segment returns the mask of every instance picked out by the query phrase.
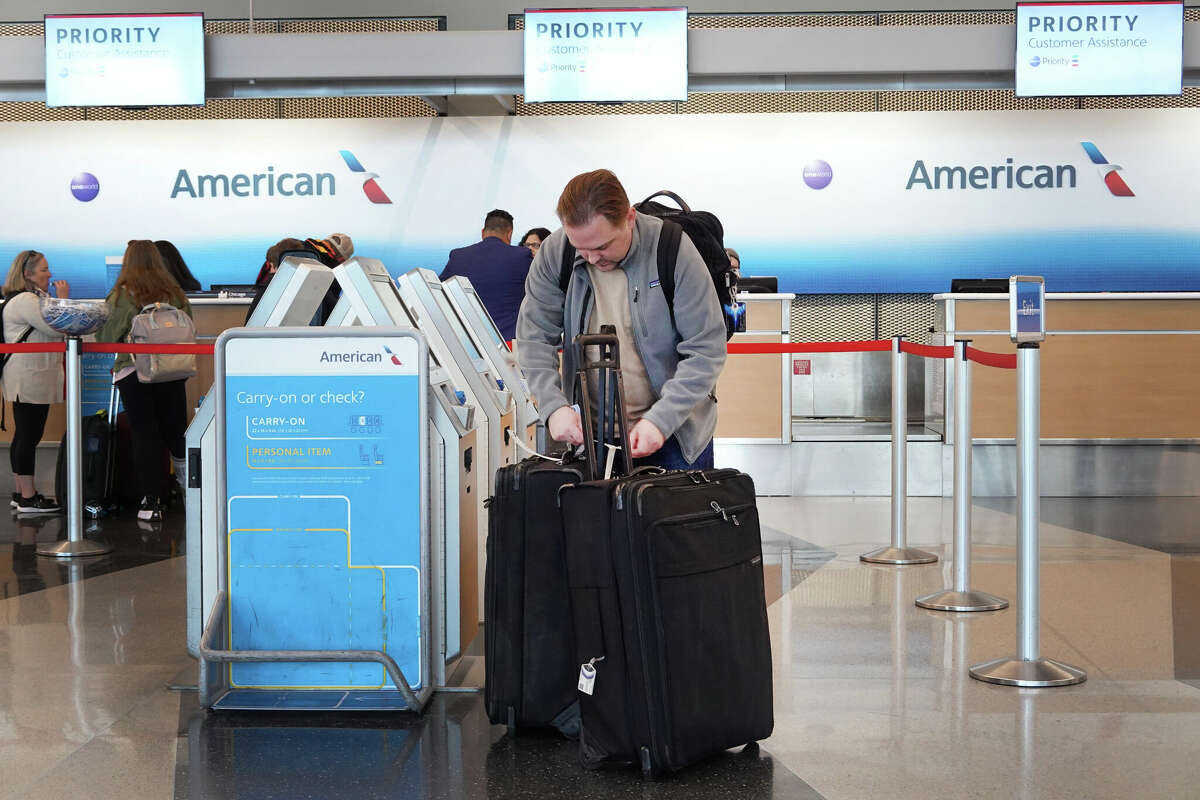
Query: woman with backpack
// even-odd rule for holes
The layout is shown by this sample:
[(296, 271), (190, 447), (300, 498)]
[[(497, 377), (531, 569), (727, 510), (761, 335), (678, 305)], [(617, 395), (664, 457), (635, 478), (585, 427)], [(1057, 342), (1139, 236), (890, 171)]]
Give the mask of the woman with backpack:
[[(167, 477), (162, 472), (161, 454), (164, 446), (169, 448), (177, 477), (184, 475), (185, 459), (184, 435), (187, 421), (186, 378), (161, 382), (141, 382), (131, 354), (118, 354), (113, 364), (113, 378), (130, 421), (134, 466), (142, 500), (137, 516), (140, 521), (161, 521), (163, 507), (160, 495)], [(192, 309), (183, 291), (169, 272), (158, 249), (150, 240), (133, 240), (128, 243), (117, 279), (106, 300), (110, 307), (109, 319), (96, 335), (97, 342), (125, 342), (137, 317), (148, 306), (163, 303), (155, 313), (163, 313), (166, 304), (192, 317)]]
[[(64, 371), (62, 354), (58, 353), (13, 353), (3, 364), (3, 397), (12, 403), (14, 427), (10, 451), (10, 462), (15, 476), (11, 504), (20, 513), (43, 513), (59, 511), (60, 506), (54, 499), (45, 497), (35, 490), (35, 458), (37, 445), (42, 438), (50, 404), (63, 402)], [(64, 337), (44, 322), (40, 308), (40, 298), (48, 295), (52, 277), (45, 255), (35, 250), (23, 250), (13, 261), (2, 289), (4, 302), (0, 309), (4, 342), (40, 343), (61, 341)], [(53, 281), (58, 298), (69, 297), (69, 287), (65, 280)]]

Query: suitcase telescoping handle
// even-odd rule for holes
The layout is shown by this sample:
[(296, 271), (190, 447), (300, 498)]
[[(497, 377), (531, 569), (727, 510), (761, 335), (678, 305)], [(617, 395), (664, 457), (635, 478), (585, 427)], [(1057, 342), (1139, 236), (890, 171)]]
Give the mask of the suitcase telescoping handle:
[[(599, 334), (581, 334), (575, 337), (577, 371), (575, 384), (582, 417), (585, 443), (584, 447), (589, 478), (594, 480), (605, 476), (610, 445), (620, 456), (620, 475), (630, 474), (632, 464), (627, 445), (623, 380), (620, 366), (618, 341), (614, 326), (603, 325)], [(594, 371), (597, 400), (594, 413), (590, 395), (592, 385), (588, 375)], [(588, 350), (596, 347), (596, 358), (589, 358)]]

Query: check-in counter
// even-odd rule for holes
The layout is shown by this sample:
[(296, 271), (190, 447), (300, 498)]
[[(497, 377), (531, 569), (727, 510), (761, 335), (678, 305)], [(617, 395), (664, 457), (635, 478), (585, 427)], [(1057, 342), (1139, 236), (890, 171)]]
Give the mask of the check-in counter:
[[(715, 437), (725, 444), (785, 444), (791, 442), (791, 404), (790, 355), (749, 354), (728, 356), (716, 388), (718, 419)], [(746, 331), (733, 334), (731, 343), (747, 344), (768, 343), (776, 344), (790, 342), (790, 311), (793, 294), (742, 294), (737, 298), (746, 305)]]
[[(1194, 367), (1200, 354), (1200, 293), (1051, 293), (1046, 293), (1046, 339), (1041, 348), (1041, 384), (1042, 490), (1044, 495), (1200, 495), (1200, 379)], [(972, 365), (976, 494), (1012, 494), (1008, 467), (1016, 427), (1016, 371)], [(1008, 338), (1008, 294), (941, 294), (934, 297), (937, 304), (936, 344), (950, 343), (957, 338), (971, 339), (974, 347), (990, 352), (1013, 353), (1016, 347)], [(927, 372), (926, 393), (930, 418), (944, 418), (947, 444), (952, 442), (953, 372), (944, 370)]]
[[(1041, 430), (1043, 439), (1167, 439), (1200, 437), (1200, 375), (1192, 368), (1200, 354), (1200, 293), (1047, 293), (1046, 317), (1047, 339), (1041, 349)], [(938, 309), (938, 330), (949, 344), (956, 338), (971, 338), (975, 347), (990, 352), (1015, 353), (1015, 346), (1008, 338), (1008, 294), (935, 294)], [(976, 439), (1015, 437), (1015, 375), (1012, 371), (977, 367), (973, 371), (973, 428)], [(941, 393), (942, 409), (952, 409), (952, 378)]]
[[(198, 342), (214, 341), (226, 329), (243, 326), (252, 298), (222, 298), (210, 296), (197, 297), (193, 296), (188, 298), (191, 304)], [(200, 400), (212, 385), (214, 364), (212, 357), (202, 356), (197, 358), (197, 375), (187, 382), (188, 415), (190, 419)]]

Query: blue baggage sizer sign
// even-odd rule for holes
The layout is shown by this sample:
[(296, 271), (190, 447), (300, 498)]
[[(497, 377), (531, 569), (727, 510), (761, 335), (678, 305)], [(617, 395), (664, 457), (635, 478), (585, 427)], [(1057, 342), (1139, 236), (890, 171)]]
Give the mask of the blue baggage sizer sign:
[(552, 9), (526, 9), (524, 23), (524, 98), (526, 102), (572, 102), (687, 101), (687, 10), (683, 7), (666, 8)]
[[(426, 594), (425, 415), (426, 346), (418, 333), (395, 328), (337, 335), (308, 328), (225, 334), (218, 346), (223, 361), (222, 422), (228, 595), (228, 643), (233, 650), (380, 650), (393, 657), (414, 689), (424, 683)], [(233, 663), (229, 674), (230, 688), (273, 689), (395, 690), (384, 668), (376, 663)]]

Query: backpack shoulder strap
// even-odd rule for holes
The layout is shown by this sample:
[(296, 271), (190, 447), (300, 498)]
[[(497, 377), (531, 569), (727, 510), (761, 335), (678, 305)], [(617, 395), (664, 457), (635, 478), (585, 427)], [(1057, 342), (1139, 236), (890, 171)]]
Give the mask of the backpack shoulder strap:
[(660, 284), (673, 322), (674, 318), (675, 273), (682, 233), (682, 226), (670, 220), (664, 219), (658, 243), (657, 256), (657, 267)]
[(564, 247), (559, 279), (559, 288), (565, 294), (569, 285), (570, 280), (574, 265), (576, 250), (568, 241), (564, 241)]

